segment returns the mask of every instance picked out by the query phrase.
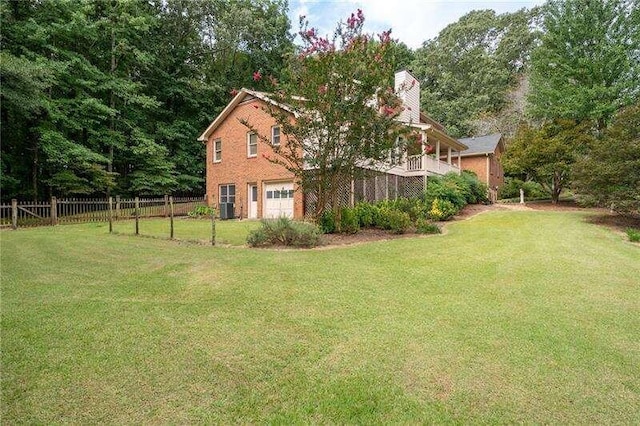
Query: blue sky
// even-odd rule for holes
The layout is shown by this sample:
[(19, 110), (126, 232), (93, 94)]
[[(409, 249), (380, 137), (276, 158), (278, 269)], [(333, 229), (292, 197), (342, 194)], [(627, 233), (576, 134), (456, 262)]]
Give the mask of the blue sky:
[(439, 32), (449, 24), (456, 21), (465, 14), (472, 10), (485, 9), (494, 9), (497, 13), (512, 12), (524, 7), (528, 8), (545, 3), (541, 0), (487, 1), (460, 1), (452, 0), (448, 1), (426, 0), (289, 0), (289, 14), (292, 24), (292, 30), (297, 31), (300, 14), (306, 15), (310, 25), (319, 29), (321, 35), (331, 35), (336, 24), (340, 20), (345, 20), (350, 14), (359, 8), (363, 10), (365, 17), (365, 31), (371, 33), (377, 33), (392, 28), (392, 37), (400, 40), (412, 48), (420, 47), (423, 41), (436, 37)]

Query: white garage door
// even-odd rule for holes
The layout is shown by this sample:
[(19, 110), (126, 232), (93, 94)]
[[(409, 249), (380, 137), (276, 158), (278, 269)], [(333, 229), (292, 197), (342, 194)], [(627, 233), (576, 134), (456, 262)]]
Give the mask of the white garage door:
[(265, 184), (265, 209), (264, 218), (275, 218), (283, 216), (293, 218), (294, 202), (294, 196), (293, 183), (280, 182), (282, 183)]

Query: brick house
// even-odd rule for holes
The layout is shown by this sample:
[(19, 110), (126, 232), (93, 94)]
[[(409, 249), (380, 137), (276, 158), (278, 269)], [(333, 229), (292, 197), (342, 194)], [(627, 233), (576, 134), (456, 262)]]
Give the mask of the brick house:
[(505, 149), (502, 135), (498, 133), (484, 136), (459, 139), (460, 142), (468, 146), (468, 149), (461, 153), (461, 169), (475, 172), (478, 176), (479, 180), (485, 183), (492, 189), (496, 190), (504, 184), (504, 172), (500, 161)]
[[(242, 89), (197, 139), (206, 144), (206, 194), (209, 205), (218, 205), (221, 217), (259, 218), (285, 216), (300, 219), (304, 217), (306, 205), (312, 203), (308, 194), (303, 194), (294, 179), (293, 174), (280, 165), (275, 164), (263, 157), (277, 155), (273, 148), (286, 143), (286, 138), (282, 135), (275, 119), (263, 109), (268, 102), (286, 110), (286, 106), (276, 104), (267, 93)], [(453, 162), (454, 154), (458, 156), (458, 165), (461, 160), (460, 153), (468, 147), (447, 134), (444, 127), (420, 111), (420, 86), (409, 71), (401, 71), (395, 74), (396, 92), (401, 87), (411, 87), (400, 96), (407, 107), (396, 119), (421, 134), (421, 148), (431, 147), (428, 155), (425, 148), (415, 155), (402, 154), (401, 162), (392, 165), (377, 167), (367, 179), (352, 182), (345, 187), (345, 204), (352, 204), (360, 199), (372, 201), (422, 192), (428, 176), (436, 174), (444, 174), (450, 171), (460, 172), (460, 168)], [(240, 120), (251, 123), (259, 135), (270, 135), (269, 143), (265, 143), (258, 135), (246, 127)]]

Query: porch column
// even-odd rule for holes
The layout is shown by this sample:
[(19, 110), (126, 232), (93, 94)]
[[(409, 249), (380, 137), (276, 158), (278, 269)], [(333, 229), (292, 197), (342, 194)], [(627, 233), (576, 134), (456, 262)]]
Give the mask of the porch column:
[(452, 163), (452, 150), (450, 146), (449, 146), (447, 150), (447, 162), (450, 166)]
[(437, 171), (440, 171), (440, 141), (438, 140), (436, 140), (436, 146), (435, 150), (436, 156), (436, 163)]

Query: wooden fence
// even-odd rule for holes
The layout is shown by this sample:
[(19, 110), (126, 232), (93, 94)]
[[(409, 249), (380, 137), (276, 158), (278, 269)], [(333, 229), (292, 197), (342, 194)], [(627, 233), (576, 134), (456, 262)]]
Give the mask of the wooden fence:
[(76, 198), (58, 199), (54, 197), (47, 201), (23, 201), (13, 200), (8, 204), (0, 204), (0, 227), (10, 227), (14, 228), (90, 222), (108, 222), (112, 220), (157, 217), (168, 217), (171, 212), (171, 204), (173, 204), (173, 215), (182, 216), (193, 210), (196, 206), (205, 204), (205, 197), (175, 197), (166, 196), (157, 198), (137, 198), (123, 199), (119, 197), (110, 197), (106, 199), (82, 199)]

